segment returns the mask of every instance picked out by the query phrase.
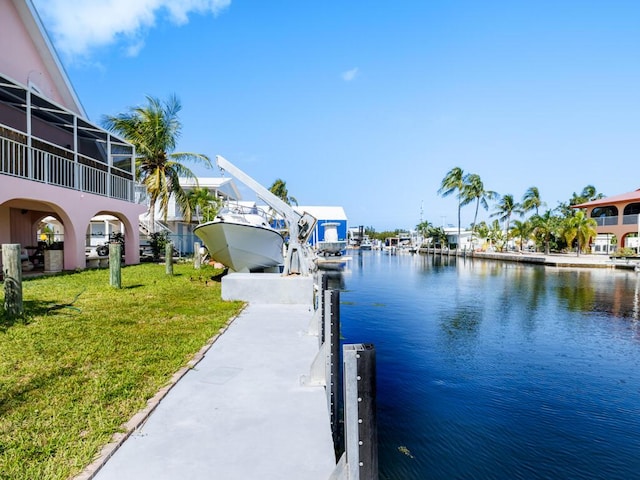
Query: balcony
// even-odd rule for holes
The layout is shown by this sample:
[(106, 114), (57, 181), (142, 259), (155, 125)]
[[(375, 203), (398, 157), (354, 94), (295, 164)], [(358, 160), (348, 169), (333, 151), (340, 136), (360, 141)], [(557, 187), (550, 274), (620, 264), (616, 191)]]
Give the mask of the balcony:
[(592, 217), (592, 219), (596, 221), (598, 227), (607, 226), (614, 226), (618, 224), (618, 218), (620, 218), (616, 215), (617, 216), (608, 216)]
[(5, 175), (135, 203), (134, 147), (102, 129), (91, 124), (76, 114), (44, 98), (15, 82), (0, 75), (0, 175)]

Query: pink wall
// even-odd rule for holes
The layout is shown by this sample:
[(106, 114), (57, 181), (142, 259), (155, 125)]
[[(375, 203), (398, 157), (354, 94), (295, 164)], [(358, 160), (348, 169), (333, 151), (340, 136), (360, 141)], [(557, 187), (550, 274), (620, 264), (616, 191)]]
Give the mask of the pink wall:
[[(30, 81), (37, 86), (42, 95), (62, 105), (79, 114), (76, 105), (65, 104), (63, 98), (58, 91), (55, 83), (35, 45), (23, 21), (11, 0), (0, 0), (0, 53), (0, 71), (27, 86)], [(37, 29), (37, 25), (33, 21), (29, 21), (29, 28)]]
[(64, 224), (64, 269), (69, 270), (84, 268), (86, 263), (85, 252), (86, 234), (91, 218), (98, 214), (110, 214), (119, 218), (125, 225), (125, 244), (136, 247), (126, 248), (125, 260), (126, 264), (139, 264), (139, 234), (138, 217), (146, 210), (145, 206), (99, 196), (4, 175), (0, 175), (0, 240), (4, 243), (33, 243), (32, 234), (32, 219), (30, 215), (21, 215), (21, 209), (36, 211), (39, 219), (45, 213), (55, 214)]

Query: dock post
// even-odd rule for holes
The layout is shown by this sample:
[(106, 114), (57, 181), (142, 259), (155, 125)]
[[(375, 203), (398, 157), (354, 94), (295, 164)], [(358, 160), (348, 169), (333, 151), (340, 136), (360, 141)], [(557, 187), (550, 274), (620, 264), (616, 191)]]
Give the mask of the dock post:
[(121, 257), (122, 245), (118, 242), (109, 242), (109, 259), (110, 281), (110, 286), (120, 289), (121, 287)]
[(339, 421), (339, 408), (340, 404), (339, 393), (342, 384), (340, 376), (341, 369), (340, 354), (340, 290), (329, 290), (325, 292), (325, 301), (328, 305), (328, 309), (329, 313), (325, 330), (328, 334), (327, 339), (329, 346), (327, 350), (328, 354), (328, 360), (326, 364), (326, 390), (334, 448), (338, 451), (342, 449), (341, 441), (344, 435), (342, 426)]
[(345, 449), (347, 476), (348, 480), (378, 480), (378, 451), (376, 409), (376, 376), (375, 347), (371, 344), (343, 345), (344, 376), (344, 397)]
[(321, 274), (320, 305), (319, 307), (321, 315), (319, 325), (319, 331), (318, 335), (319, 345), (322, 346), (325, 341), (325, 324), (326, 312), (325, 293), (328, 289), (328, 276), (325, 272)]
[(201, 268), (201, 264), (200, 243), (198, 242), (194, 242), (194, 269), (199, 269)]
[(2, 247), (2, 256), (4, 287), (4, 309), (9, 318), (17, 317), (23, 314), (22, 276), (22, 268), (20, 258), (21, 248), (21, 244), (4, 244)]
[(169, 241), (168, 241), (165, 246), (165, 266), (166, 274), (172, 276), (173, 274), (173, 243)]

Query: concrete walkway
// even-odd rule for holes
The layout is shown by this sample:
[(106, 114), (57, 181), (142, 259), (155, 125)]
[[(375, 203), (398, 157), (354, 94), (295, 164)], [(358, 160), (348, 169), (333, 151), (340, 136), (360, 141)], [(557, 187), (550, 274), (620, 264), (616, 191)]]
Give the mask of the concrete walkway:
[(306, 335), (313, 312), (306, 305), (278, 305), (250, 304), (217, 340), (201, 361), (172, 388), (142, 426), (135, 431), (93, 477), (99, 480), (261, 479), (283, 479), (328, 480), (335, 465), (326, 399), (323, 387), (301, 387), (300, 377), (309, 374), (309, 368), (318, 350), (318, 338)]

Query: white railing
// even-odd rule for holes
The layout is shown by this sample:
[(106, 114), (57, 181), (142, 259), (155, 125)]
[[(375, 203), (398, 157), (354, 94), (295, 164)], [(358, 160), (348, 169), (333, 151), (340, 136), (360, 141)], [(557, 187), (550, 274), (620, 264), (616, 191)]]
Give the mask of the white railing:
[(101, 169), (75, 162), (67, 158), (17, 142), (8, 138), (0, 138), (0, 174), (4, 174), (71, 189), (131, 202), (134, 202), (134, 181), (115, 175)]

